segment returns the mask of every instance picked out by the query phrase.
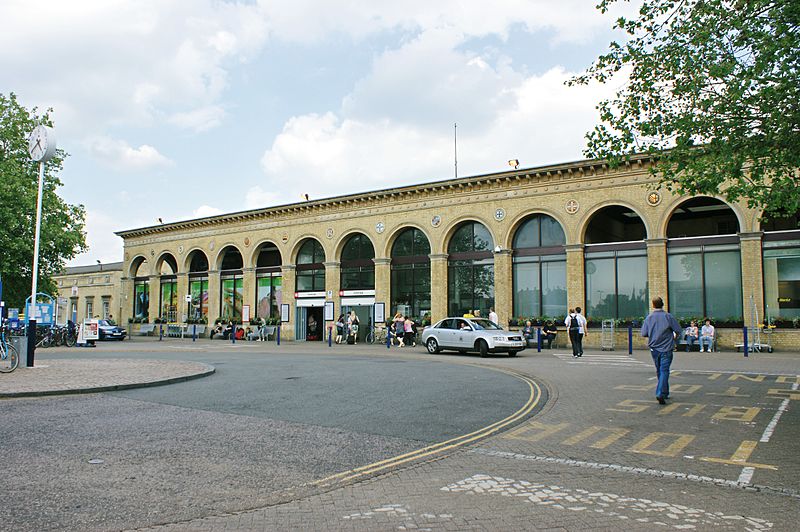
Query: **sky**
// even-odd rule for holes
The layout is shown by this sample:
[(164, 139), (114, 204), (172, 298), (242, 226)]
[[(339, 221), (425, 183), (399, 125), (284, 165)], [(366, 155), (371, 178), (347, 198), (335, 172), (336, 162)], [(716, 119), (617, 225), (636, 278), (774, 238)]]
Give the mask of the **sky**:
[(199, 0), (3, 0), (0, 4), (0, 93), (15, 93), (25, 107), (51, 108), (59, 148), (67, 151), (59, 194), (69, 203), (85, 205), (88, 251), (71, 260), (69, 266), (122, 261), (123, 243), (113, 232), (218, 214), (298, 202), (305, 193), (315, 199), (452, 178), (455, 173), (454, 128), (457, 132), (458, 177), (509, 170), (508, 161), (517, 158), (523, 168), (582, 159), (586, 134), (598, 120), (597, 102), (612, 95), (624, 81), (570, 88), (563, 83), (589, 66), (618, 36), (611, 29), (617, 15), (633, 8), (627, 3), (606, 16), (595, 9), (596, 0), (495, 0), (486, 3), (458, 0), (242, 1)]

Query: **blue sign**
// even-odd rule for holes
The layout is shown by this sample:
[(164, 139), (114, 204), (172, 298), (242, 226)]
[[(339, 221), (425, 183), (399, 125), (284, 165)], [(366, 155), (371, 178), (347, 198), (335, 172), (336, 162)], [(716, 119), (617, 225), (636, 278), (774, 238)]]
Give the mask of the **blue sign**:
[(11, 328), (15, 329), (19, 327), (19, 308), (8, 308), (8, 323)]
[(37, 325), (47, 325), (45, 326), (53, 325), (54, 311), (54, 305), (51, 303), (36, 303), (33, 307), (33, 311), (31, 311), (31, 304), (27, 302), (25, 317), (27, 323), (32, 318), (36, 320)]

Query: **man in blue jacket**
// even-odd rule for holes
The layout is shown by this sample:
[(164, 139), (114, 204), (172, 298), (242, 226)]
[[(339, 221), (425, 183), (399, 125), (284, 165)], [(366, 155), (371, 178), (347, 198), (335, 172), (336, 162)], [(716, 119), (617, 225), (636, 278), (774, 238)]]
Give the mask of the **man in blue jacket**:
[(674, 338), (682, 333), (681, 325), (670, 313), (663, 311), (663, 301), (661, 297), (655, 297), (652, 301), (653, 311), (644, 320), (641, 330), (641, 337), (648, 337), (648, 343), (655, 366), (658, 380), (656, 391), (656, 398), (660, 404), (664, 405), (669, 396), (669, 376), (673, 355)]

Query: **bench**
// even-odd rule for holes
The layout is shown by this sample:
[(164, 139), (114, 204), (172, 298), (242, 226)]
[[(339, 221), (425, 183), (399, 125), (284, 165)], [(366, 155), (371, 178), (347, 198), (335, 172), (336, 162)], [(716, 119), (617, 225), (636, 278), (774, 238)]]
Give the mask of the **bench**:
[(155, 324), (142, 324), (140, 327), (138, 334), (141, 335), (148, 336), (152, 335), (155, 331)]
[[(676, 341), (677, 351), (686, 351), (687, 345), (686, 335), (685, 330)], [(700, 337), (698, 337), (698, 341), (692, 345), (690, 351), (695, 351), (699, 352), (700, 348)], [(717, 350), (717, 334), (715, 334), (712, 340), (711, 350), (712, 352)]]
[(206, 325), (202, 324), (187, 324), (185, 328), (185, 337), (191, 338), (195, 333), (199, 339), (205, 333), (206, 329)]

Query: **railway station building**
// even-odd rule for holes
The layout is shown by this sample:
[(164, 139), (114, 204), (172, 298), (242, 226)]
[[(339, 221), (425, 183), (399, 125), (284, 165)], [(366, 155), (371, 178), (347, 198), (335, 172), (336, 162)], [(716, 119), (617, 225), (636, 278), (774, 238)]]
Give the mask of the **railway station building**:
[[(709, 318), (731, 331), (766, 320), (788, 325), (776, 343), (800, 343), (791, 323), (800, 317), (800, 229), (797, 216), (763, 222), (761, 212), (716, 196), (679, 196), (659, 187), (649, 156), (640, 156), (615, 169), (602, 161), (590, 160), (456, 178), (126, 230), (116, 233), (125, 241), (119, 293), (122, 321), (152, 321), (157, 317), (173, 323), (260, 319), (280, 321), (282, 338), (311, 341), (324, 339), (331, 304), (335, 317), (352, 310), (359, 315), (363, 335), (372, 317), (390, 319), (397, 311), (432, 322), (478, 309), (484, 317), (493, 307), (504, 327), (530, 317), (562, 321), (569, 308), (580, 306), (592, 324), (614, 319), (620, 325), (646, 317), (652, 296), (662, 295), (669, 310), (681, 320)], [(733, 333), (720, 341), (734, 345)]]

